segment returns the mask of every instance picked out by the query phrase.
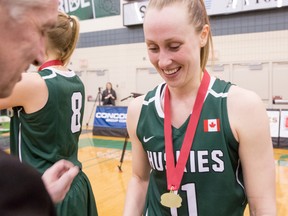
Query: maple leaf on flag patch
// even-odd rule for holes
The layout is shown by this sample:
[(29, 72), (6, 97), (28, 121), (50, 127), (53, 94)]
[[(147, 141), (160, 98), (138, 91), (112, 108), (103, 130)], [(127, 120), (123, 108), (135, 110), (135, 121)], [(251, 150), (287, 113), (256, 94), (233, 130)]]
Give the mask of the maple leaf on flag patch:
[(204, 120), (204, 132), (219, 132), (220, 130), (220, 119), (208, 119)]

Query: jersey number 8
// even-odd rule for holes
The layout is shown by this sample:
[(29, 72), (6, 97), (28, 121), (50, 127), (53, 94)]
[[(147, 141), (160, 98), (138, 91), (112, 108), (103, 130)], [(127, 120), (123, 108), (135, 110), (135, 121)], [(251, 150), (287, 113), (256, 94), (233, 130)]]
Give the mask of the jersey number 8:
[(80, 131), (81, 127), (81, 123), (80, 121), (81, 117), (81, 113), (80, 111), (82, 107), (82, 94), (79, 92), (74, 92), (71, 98), (71, 105), (73, 113), (71, 119), (71, 129), (72, 133), (75, 133)]

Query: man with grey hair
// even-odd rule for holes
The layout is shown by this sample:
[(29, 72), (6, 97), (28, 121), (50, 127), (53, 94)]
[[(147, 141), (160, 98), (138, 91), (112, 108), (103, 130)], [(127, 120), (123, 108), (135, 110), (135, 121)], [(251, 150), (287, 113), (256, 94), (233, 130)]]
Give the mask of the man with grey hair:
[[(31, 63), (38, 65), (43, 63), (45, 55), (44, 48), (44, 37), (47, 31), (56, 23), (58, 11), (58, 0), (0, 0), (0, 12), (1, 16), (0, 23), (0, 32), (1, 36), (0, 45), (0, 98), (6, 97), (10, 95), (15, 85), (21, 78), (21, 74), (28, 69)], [(22, 164), (15, 158), (1, 151), (0, 152), (0, 215), (26, 216), (41, 215), (56, 215), (52, 201), (56, 203), (60, 202), (66, 195), (74, 178), (79, 173), (79, 168), (68, 161), (62, 160), (56, 163), (43, 174), (42, 179), (39, 173), (29, 166)]]

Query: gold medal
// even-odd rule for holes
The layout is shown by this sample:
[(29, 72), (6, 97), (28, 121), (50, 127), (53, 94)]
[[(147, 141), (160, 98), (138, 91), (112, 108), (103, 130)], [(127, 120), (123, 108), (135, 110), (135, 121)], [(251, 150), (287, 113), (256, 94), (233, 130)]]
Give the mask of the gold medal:
[(171, 190), (170, 192), (162, 194), (161, 197), (161, 201), (160, 201), (162, 205), (170, 208), (177, 208), (181, 207), (182, 199), (179, 195), (180, 194), (176, 194)]

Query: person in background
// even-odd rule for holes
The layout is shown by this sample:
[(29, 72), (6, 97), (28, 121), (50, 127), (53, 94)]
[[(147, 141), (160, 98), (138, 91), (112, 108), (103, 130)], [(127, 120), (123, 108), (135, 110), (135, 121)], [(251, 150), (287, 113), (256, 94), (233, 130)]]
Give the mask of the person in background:
[(84, 101), (85, 95), (83, 83), (75, 73), (67, 68), (69, 60), (75, 49), (79, 35), (79, 22), (76, 16), (69, 16), (63, 12), (59, 11), (57, 21), (55, 26), (46, 32), (44, 39), (45, 43), (45, 61), (39, 68), (37, 73), (27, 73), (22, 75), (22, 80), (17, 83), (11, 95), (5, 98), (0, 100), (0, 109), (4, 108), (13, 107), (13, 116), (11, 120), (11, 127), (10, 131), (11, 143), (11, 153), (18, 156), (20, 160), (34, 167), (42, 174), (56, 162), (61, 159), (66, 159), (80, 168), (80, 172), (75, 178), (64, 200), (56, 205), (57, 214), (63, 216), (97, 216), (97, 211), (94, 196), (89, 180), (85, 174), (81, 169), (82, 165), (78, 159), (78, 142), (82, 127), (82, 122), (84, 110)]
[[(15, 84), (21, 80), (23, 72), (28, 69), (31, 63), (40, 64), (44, 62), (44, 36), (48, 30), (54, 26), (57, 18), (58, 0), (27, 0), (23, 1), (13, 0), (0, 0), (0, 11), (1, 15), (0, 26), (1, 39), (0, 44), (0, 98), (4, 98), (10, 95), (14, 88)], [(72, 163), (66, 160), (61, 160), (57, 162), (44, 172), (42, 176), (32, 167), (20, 162), (17, 158), (0, 150), (0, 215), (27, 216), (36, 215), (51, 216), (56, 214), (52, 201), (56, 203), (60, 202), (65, 196), (73, 180), (79, 171), (79, 168)]]
[(110, 105), (115, 106), (115, 101), (117, 98), (116, 93), (112, 86), (112, 83), (111, 82), (107, 82), (106, 84), (106, 88), (102, 93), (102, 101), (104, 106), (106, 105)]
[(145, 13), (143, 28), (149, 59), (165, 82), (143, 96), (138, 97), (128, 106), (127, 126), (132, 146), (132, 177), (128, 186), (124, 212), (125, 216), (155, 215), (226, 216), (243, 216), (246, 205), (248, 202), (250, 215), (265, 216), (276, 216), (275, 179), (275, 169), (273, 151), (269, 128), (269, 120), (263, 102), (255, 93), (210, 76), (205, 69), (212, 41), (209, 21), (203, 0), (150, 0)]

